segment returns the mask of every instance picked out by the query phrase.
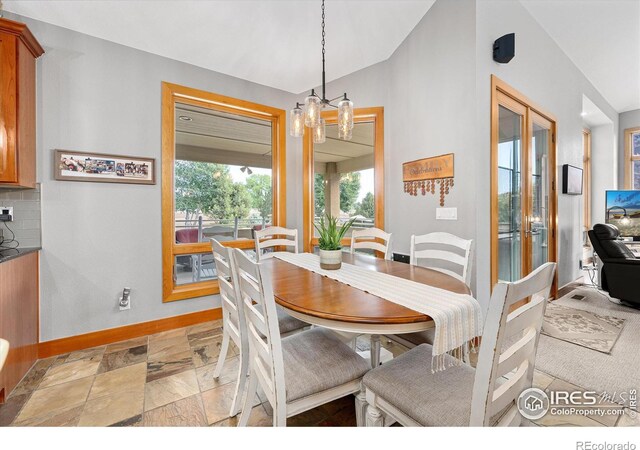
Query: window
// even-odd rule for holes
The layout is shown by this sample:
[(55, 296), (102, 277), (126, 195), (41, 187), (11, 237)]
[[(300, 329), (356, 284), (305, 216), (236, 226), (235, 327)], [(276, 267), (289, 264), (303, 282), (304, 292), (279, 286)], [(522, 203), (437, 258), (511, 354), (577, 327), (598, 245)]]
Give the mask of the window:
[[(583, 216), (584, 230), (586, 231), (590, 230), (591, 226), (591, 134), (590, 130), (586, 129), (583, 132), (583, 167), (584, 171), (583, 184), (583, 208), (584, 218)], [(587, 238), (586, 240), (587, 244), (589, 241)]]
[(163, 172), (162, 179), (163, 201), (163, 298), (165, 302), (218, 293), (217, 276), (211, 253), (210, 239), (214, 238), (226, 245), (251, 251), (254, 246), (254, 231), (273, 224), (284, 226), (285, 208), (285, 158), (284, 111), (269, 107), (171, 84), (163, 83)]
[(627, 189), (640, 190), (640, 127), (629, 129), (625, 129), (625, 188)]
[[(377, 227), (384, 230), (383, 187), (384, 168), (383, 151), (383, 108), (364, 108), (354, 110), (354, 121), (353, 138), (349, 141), (340, 140), (337, 135), (337, 114), (333, 111), (322, 113), (327, 123), (325, 144), (313, 144), (309, 137), (311, 133), (305, 133), (304, 152), (304, 191), (303, 195), (304, 219), (304, 234), (303, 241), (305, 251), (312, 251), (317, 242), (317, 232), (312, 225), (326, 214), (337, 217), (343, 222), (355, 218), (353, 229)], [(350, 229), (343, 241), (345, 246), (350, 245), (345, 241), (350, 241)]]

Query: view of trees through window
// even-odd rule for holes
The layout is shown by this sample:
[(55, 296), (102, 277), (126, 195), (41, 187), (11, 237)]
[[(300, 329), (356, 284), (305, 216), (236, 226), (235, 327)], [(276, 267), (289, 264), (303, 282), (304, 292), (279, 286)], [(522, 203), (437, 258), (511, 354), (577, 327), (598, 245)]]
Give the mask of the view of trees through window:
[[(271, 223), (272, 209), (273, 208), (271, 169), (246, 168), (243, 172), (243, 167), (193, 161), (175, 161), (175, 188), (176, 228), (198, 228), (200, 219), (206, 227), (215, 227), (212, 232), (217, 231), (220, 235), (237, 239), (241, 237), (251, 238), (250, 230), (257, 225), (263, 227)], [(252, 174), (246, 174), (250, 169)]]
[[(221, 242), (242, 241), (252, 242), (256, 231), (272, 224), (273, 212), (272, 177), (272, 127), (270, 121), (179, 103), (176, 107), (176, 126), (174, 171), (175, 239), (176, 244), (188, 244), (206, 242), (213, 238)], [(216, 274), (211, 252), (189, 255), (177, 255), (174, 264), (174, 276), (177, 284), (187, 284), (216, 278)]]

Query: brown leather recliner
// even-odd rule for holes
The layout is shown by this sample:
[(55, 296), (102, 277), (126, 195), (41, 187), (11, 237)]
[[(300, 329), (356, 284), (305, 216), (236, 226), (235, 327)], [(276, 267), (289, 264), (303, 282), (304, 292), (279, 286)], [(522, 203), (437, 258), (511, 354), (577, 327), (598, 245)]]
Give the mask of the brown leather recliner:
[(629, 248), (619, 239), (620, 232), (616, 226), (609, 224), (596, 224), (588, 233), (595, 251), (603, 263), (601, 284), (603, 289), (609, 292), (610, 296), (636, 306), (640, 306), (640, 259), (636, 258)]

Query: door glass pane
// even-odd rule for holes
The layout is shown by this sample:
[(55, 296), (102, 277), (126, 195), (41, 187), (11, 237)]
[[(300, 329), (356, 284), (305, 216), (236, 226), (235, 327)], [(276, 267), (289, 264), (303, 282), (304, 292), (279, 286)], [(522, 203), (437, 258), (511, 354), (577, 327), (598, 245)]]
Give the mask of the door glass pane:
[(532, 181), (531, 179), (532, 209), (529, 219), (529, 232), (531, 239), (532, 254), (531, 252), (532, 263), (531, 270), (535, 269), (548, 261), (549, 199), (549, 178), (548, 163), (549, 141), (549, 130), (539, 125), (534, 122), (532, 131), (531, 152), (531, 161), (530, 159)]
[[(315, 220), (316, 224), (326, 213), (337, 217), (343, 222), (355, 217), (356, 221), (345, 237), (350, 237), (351, 230), (374, 227), (375, 223), (374, 160), (374, 122), (356, 122), (353, 128), (351, 141), (345, 141), (338, 138), (337, 125), (326, 125), (326, 143), (314, 145), (314, 198)], [(318, 235), (314, 227), (314, 236)]]
[(522, 214), (521, 191), (522, 140), (522, 117), (506, 108), (499, 106), (499, 120), (498, 169), (498, 279), (502, 281), (514, 281), (521, 278), (522, 271), (521, 262), (521, 220)]
[(271, 224), (272, 210), (272, 185), (271, 122), (185, 104), (176, 104), (175, 163), (175, 243), (207, 242), (211, 237), (221, 241), (253, 239), (254, 231)]

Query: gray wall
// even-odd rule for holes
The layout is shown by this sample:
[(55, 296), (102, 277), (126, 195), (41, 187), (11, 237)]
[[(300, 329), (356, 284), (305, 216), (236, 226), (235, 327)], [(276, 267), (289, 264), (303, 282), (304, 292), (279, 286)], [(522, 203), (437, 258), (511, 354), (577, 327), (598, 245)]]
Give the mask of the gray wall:
[[(454, 1), (438, 0), (389, 60), (345, 77), (330, 84), (331, 93), (347, 91), (357, 106), (385, 106), (385, 162), (386, 228), (394, 234), (394, 250), (407, 252), (411, 234), (445, 230), (476, 241), (476, 256), (473, 289), (482, 306), (488, 306), (490, 291), (490, 74), (495, 74), (555, 115), (558, 121), (557, 181), (561, 181), (561, 164), (582, 165), (582, 95), (586, 94), (611, 119), (615, 136), (618, 128), (618, 115), (520, 3), (496, 0)], [(446, 206), (458, 207), (458, 222), (435, 221), (436, 197), (410, 197), (402, 192), (401, 167), (402, 162), (449, 152), (455, 152), (455, 185), (446, 201)], [(579, 277), (578, 261), (582, 254), (582, 197), (558, 195), (559, 216), (559, 284), (563, 285)], [(495, 39), (510, 32), (516, 32), (516, 56), (509, 64), (499, 65), (492, 60), (492, 45)]]
[[(0, 224), (0, 229), (4, 237), (5, 241), (4, 245), (13, 247), (19, 245), (21, 247), (39, 247), (41, 244), (41, 187), (38, 183), (35, 189), (0, 191), (0, 206), (5, 207), (13, 207), (13, 221)], [(13, 231), (15, 239), (19, 243), (7, 243)]]
[[(158, 177), (161, 169), (161, 81), (167, 81), (286, 109), (296, 100), (291, 94), (147, 53), (37, 21), (12, 16), (27, 23), (47, 52), (37, 62), (37, 137), (38, 179), (42, 184), (41, 339), (45, 341), (88, 332), (208, 309), (218, 305), (218, 299), (211, 297), (162, 304), (161, 291), (161, 183), (153, 186), (101, 183), (62, 182), (53, 180), (53, 149), (81, 150), (156, 158)], [(287, 186), (290, 194), (287, 211), (289, 225), (296, 226), (301, 204), (295, 183)], [(132, 287), (132, 310), (120, 313), (116, 307), (118, 295), (124, 286)], [(300, 160), (292, 144), (287, 155), (287, 172), (299, 171)]]
[[(47, 51), (38, 64), (38, 172), (43, 185), (42, 340), (46, 340), (205, 309), (218, 304), (212, 297), (162, 305), (161, 301), (160, 187), (58, 182), (52, 180), (52, 148), (100, 151), (160, 158), (160, 82), (165, 80), (287, 109), (300, 97), (128, 48), (50, 25), (25, 19)], [(408, 252), (410, 234), (446, 230), (477, 241), (473, 290), (485, 308), (489, 302), (490, 170), (490, 75), (494, 73), (558, 117), (558, 182), (562, 163), (582, 165), (582, 94), (587, 95), (612, 121), (613, 134), (618, 135), (618, 115), (531, 16), (519, 3), (494, 0), (438, 0), (394, 54), (387, 60), (328, 84), (329, 94), (347, 91), (358, 107), (385, 106), (385, 168), (386, 228), (394, 234), (394, 251)], [(435, 221), (438, 196), (411, 197), (403, 193), (401, 166), (407, 160), (455, 152), (456, 166), (455, 184), (445, 205), (458, 208), (458, 222)], [(559, 196), (559, 285), (579, 277), (578, 260), (581, 255), (581, 197)], [(287, 225), (301, 226), (301, 140), (288, 138), (287, 147)], [(491, 57), (492, 42), (509, 31), (517, 34), (517, 55), (507, 66), (494, 63)], [(123, 314), (116, 311), (116, 297), (124, 284), (133, 287), (133, 309)]]
[[(587, 95), (611, 120), (617, 136), (618, 115), (567, 56), (519, 2), (494, 0), (477, 1), (477, 103), (478, 151), (482, 156), (479, 160), (477, 190), (478, 194), (477, 221), (479, 239), (478, 252), (478, 294), (486, 303), (490, 291), (489, 242), (490, 220), (489, 214), (490, 192), (490, 77), (493, 73), (556, 116), (558, 123), (557, 150), (557, 181), (561, 182), (561, 166), (566, 163), (581, 167), (583, 151), (582, 144), (582, 94)], [(581, 276), (578, 263), (582, 256), (582, 197), (558, 194), (559, 287)], [(509, 64), (501, 65), (492, 60), (492, 42), (499, 37), (510, 32), (516, 32), (516, 56)]]
[(618, 140), (619, 144), (619, 168), (618, 166), (619, 189), (624, 189), (624, 163), (625, 165), (624, 156), (625, 152), (624, 145), (624, 130), (626, 129), (640, 127), (640, 109), (629, 111), (619, 114), (619, 136)]

